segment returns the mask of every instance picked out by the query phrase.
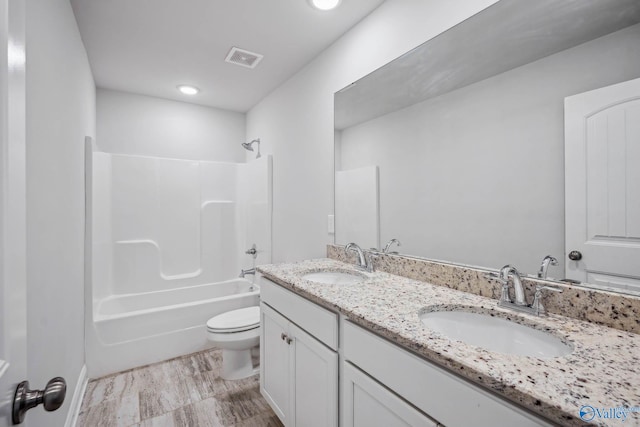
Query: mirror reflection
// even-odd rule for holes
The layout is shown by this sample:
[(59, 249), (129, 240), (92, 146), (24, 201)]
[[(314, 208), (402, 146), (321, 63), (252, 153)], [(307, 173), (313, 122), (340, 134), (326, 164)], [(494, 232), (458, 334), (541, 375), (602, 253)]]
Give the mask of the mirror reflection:
[[(360, 246), (381, 248), (394, 237), (403, 244), (393, 248), (404, 254), (495, 269), (510, 263), (522, 272), (536, 274), (545, 255), (557, 257), (558, 265), (547, 268), (550, 278), (569, 278), (623, 291), (640, 289), (640, 266), (640, 244), (640, 177), (631, 166), (640, 162), (640, 117), (640, 92), (633, 96), (637, 82), (617, 90), (625, 95), (606, 101), (614, 89), (596, 90), (597, 108), (584, 93), (640, 78), (640, 6), (637, 1), (551, 1), (503, 0), (335, 94), (336, 244), (356, 241)], [(568, 138), (603, 141), (595, 145), (579, 141), (565, 148), (565, 131)], [(566, 123), (587, 123), (588, 133), (577, 137), (582, 125), (566, 130)], [(567, 258), (572, 249), (583, 256), (578, 261)]]

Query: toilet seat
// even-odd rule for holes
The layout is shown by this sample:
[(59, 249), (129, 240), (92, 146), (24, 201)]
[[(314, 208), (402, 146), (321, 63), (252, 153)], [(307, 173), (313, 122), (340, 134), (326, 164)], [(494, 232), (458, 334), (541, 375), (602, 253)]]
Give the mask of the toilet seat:
[(207, 331), (214, 333), (233, 333), (246, 331), (258, 328), (260, 325), (260, 310), (259, 306), (254, 306), (241, 309), (230, 311), (219, 315), (212, 318), (207, 321)]

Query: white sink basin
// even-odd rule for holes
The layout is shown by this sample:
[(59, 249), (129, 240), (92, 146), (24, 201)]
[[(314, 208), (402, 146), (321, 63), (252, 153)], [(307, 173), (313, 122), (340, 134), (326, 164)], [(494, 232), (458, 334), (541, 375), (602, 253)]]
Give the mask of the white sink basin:
[(339, 271), (323, 271), (321, 272), (316, 272), (308, 273), (302, 276), (303, 279), (317, 283), (325, 284), (346, 285), (358, 283), (363, 281), (367, 278), (357, 274)]
[(573, 351), (572, 347), (551, 334), (501, 318), (489, 315), (456, 310), (451, 311), (430, 311), (419, 315), (423, 325), (451, 339), (477, 346), (489, 351), (514, 355), (547, 358), (559, 357), (567, 355)]

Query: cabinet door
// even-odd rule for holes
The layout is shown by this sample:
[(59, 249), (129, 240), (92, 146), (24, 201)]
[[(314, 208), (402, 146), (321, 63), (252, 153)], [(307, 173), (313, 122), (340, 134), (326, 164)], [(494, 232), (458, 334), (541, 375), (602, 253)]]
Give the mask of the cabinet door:
[(399, 427), (403, 426), (412, 427), (436, 427), (438, 424), (355, 367), (346, 361), (343, 365), (342, 412), (342, 427), (386, 427), (390, 426)]
[(303, 427), (333, 427), (338, 425), (338, 414), (337, 410), (338, 398), (338, 354), (322, 344), (317, 340), (293, 324), (290, 324), (290, 331), (293, 338), (292, 347), (292, 361), (294, 368), (293, 378), (294, 412), (293, 416), (294, 426)]
[(261, 393), (281, 420), (286, 425), (292, 425), (290, 419), (292, 399), (290, 384), (290, 347), (283, 338), (287, 336), (289, 321), (265, 304), (261, 303), (261, 314), (260, 365), (260, 387)]

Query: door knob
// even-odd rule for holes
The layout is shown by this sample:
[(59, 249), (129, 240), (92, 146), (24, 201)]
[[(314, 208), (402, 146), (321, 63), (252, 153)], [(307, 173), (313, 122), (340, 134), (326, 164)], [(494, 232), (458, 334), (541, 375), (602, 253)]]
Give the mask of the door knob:
[(574, 250), (568, 254), (568, 258), (574, 261), (578, 261), (582, 259), (582, 255), (580, 251)]
[(63, 377), (55, 377), (48, 382), (44, 390), (29, 390), (29, 381), (23, 381), (18, 385), (14, 396), (12, 416), (12, 421), (14, 425), (22, 423), (28, 410), (37, 406), (42, 403), (46, 411), (52, 411), (56, 410), (63, 404), (66, 393), (66, 383)]

